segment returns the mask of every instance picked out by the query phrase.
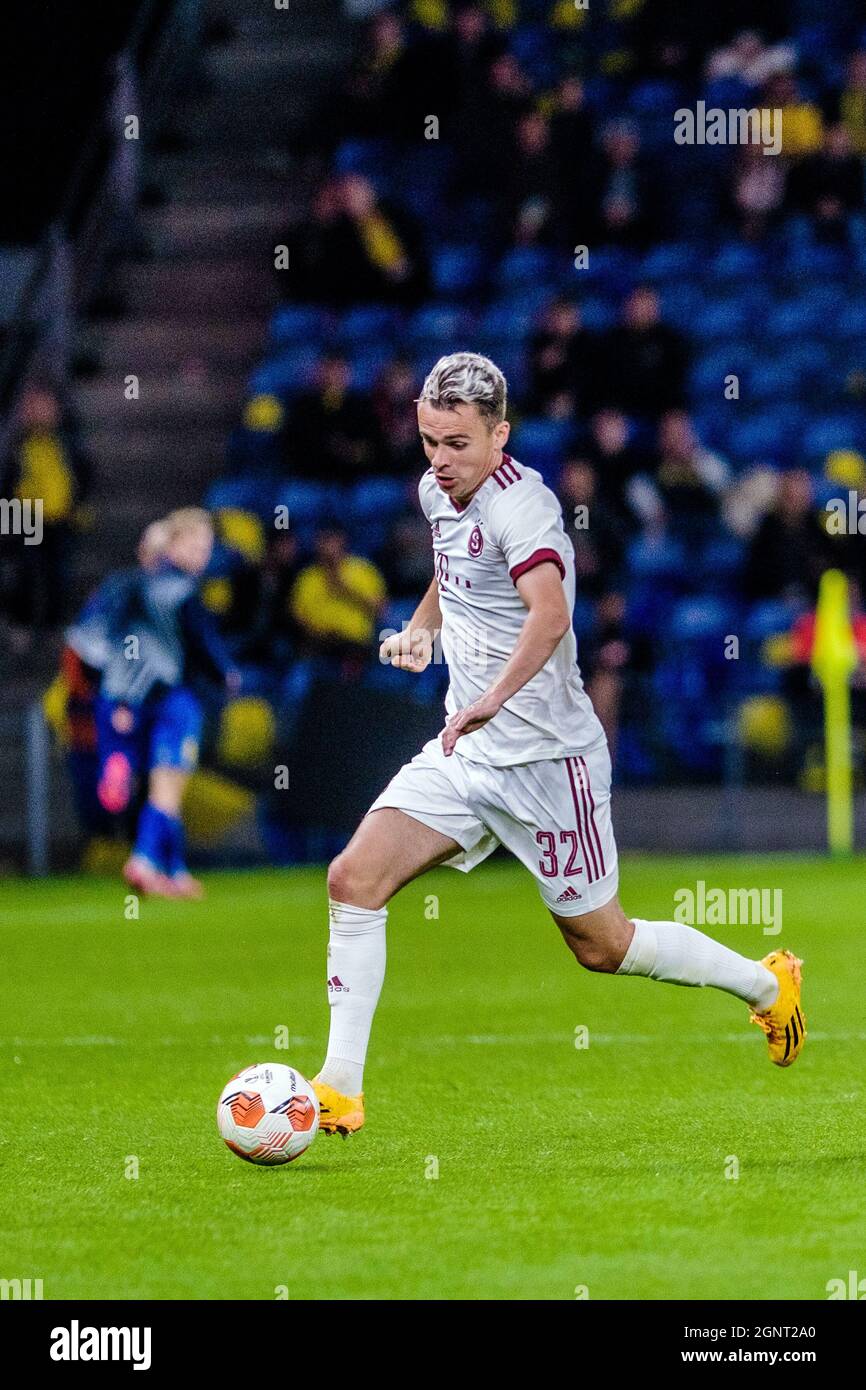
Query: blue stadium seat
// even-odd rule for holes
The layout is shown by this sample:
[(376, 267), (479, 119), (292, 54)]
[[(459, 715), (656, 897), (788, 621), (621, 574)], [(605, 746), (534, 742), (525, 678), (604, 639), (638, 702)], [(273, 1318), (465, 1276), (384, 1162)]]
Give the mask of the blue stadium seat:
[(841, 311), (834, 325), (837, 334), (844, 338), (861, 340), (866, 345), (866, 299), (860, 299), (849, 302)]
[(864, 441), (864, 415), (862, 411), (850, 410), (816, 418), (805, 428), (800, 441), (800, 456), (804, 462), (816, 463), (823, 460), (827, 453), (835, 449), (862, 448)]
[(261, 516), (269, 511), (273, 503), (273, 488), (269, 481), (252, 476), (221, 479), (212, 484), (206, 495), (205, 505), (210, 511), (225, 510), (249, 511)]
[(392, 306), (371, 304), (359, 305), (349, 309), (340, 319), (337, 329), (337, 339), (341, 346), (351, 346), (356, 344), (373, 343), (384, 345), (392, 342), (400, 323), (400, 312)]
[(485, 341), (497, 339), (518, 343), (528, 337), (536, 326), (538, 312), (510, 299), (492, 303), (484, 313), (477, 326), (478, 335)]
[(641, 262), (640, 274), (642, 279), (655, 284), (663, 284), (670, 281), (681, 281), (694, 275), (700, 265), (700, 252), (694, 242), (668, 242), (659, 244), (648, 251)]
[(716, 346), (700, 355), (692, 366), (689, 375), (690, 389), (693, 397), (704, 405), (713, 399), (721, 404), (729, 405), (724, 396), (726, 378), (731, 375), (739, 375), (741, 395), (745, 379), (755, 359), (751, 349), (747, 355), (733, 343), (725, 346)]
[(249, 379), (248, 388), (249, 394), (260, 394), (289, 395), (302, 390), (310, 384), (318, 359), (318, 354), (312, 345), (292, 349), (271, 357), (254, 370)]
[(787, 357), (755, 361), (747, 375), (745, 395), (750, 401), (765, 402), (782, 400), (797, 396), (801, 388), (801, 372)]
[(452, 245), (441, 246), (434, 252), (432, 260), (432, 276), (435, 293), (444, 297), (477, 293), (484, 279), (485, 271), (484, 259), (478, 245)]
[(663, 321), (687, 333), (691, 332), (695, 320), (703, 310), (704, 298), (700, 287), (692, 281), (669, 281), (661, 289), (661, 308)]
[(639, 272), (639, 261), (635, 253), (627, 248), (612, 246), (592, 246), (589, 251), (587, 269), (578, 271), (571, 262), (563, 266), (562, 288), (567, 292), (581, 293), (586, 285), (621, 298), (626, 294), (637, 280)]
[(767, 316), (764, 326), (767, 338), (777, 341), (792, 338), (802, 339), (814, 333), (819, 316), (819, 311), (814, 301), (807, 296), (773, 304)]
[(350, 354), (351, 374), (351, 386), (361, 392), (370, 392), (378, 381), (385, 368), (393, 359), (395, 353), (386, 345), (376, 345), (366, 344), (357, 348)]
[(534, 246), (520, 246), (512, 249), (503, 256), (498, 265), (495, 276), (496, 284), (503, 290), (521, 286), (554, 281), (557, 268), (551, 251), (546, 248)]
[(572, 420), (555, 420), (542, 417), (525, 417), (518, 426), (509, 448), (510, 452), (527, 466), (537, 469), (544, 477), (549, 486), (555, 485), (566, 453), (572, 442), (574, 434), (574, 426)]
[(355, 483), (349, 490), (346, 504), (349, 517), (356, 523), (365, 523), (373, 519), (391, 520), (405, 509), (411, 484), (407, 484), (405, 480), (388, 476), (374, 476)]
[(807, 282), (829, 277), (842, 277), (850, 270), (851, 258), (844, 247), (824, 244), (807, 243), (793, 248), (785, 263), (784, 270), (790, 275), (801, 279)]
[(731, 428), (727, 445), (741, 464), (770, 461), (789, 462), (791, 455), (791, 441), (796, 423), (788, 406), (769, 408), (738, 422)]
[(394, 149), (390, 141), (382, 139), (358, 139), (344, 140), (336, 149), (333, 160), (335, 172), (339, 174), (361, 174), (375, 181), (387, 173), (394, 157)]
[(747, 611), (743, 623), (743, 635), (749, 642), (761, 643), (765, 638), (788, 631), (801, 611), (800, 606), (788, 600), (774, 599), (757, 602)]
[(468, 310), (458, 305), (442, 303), (432, 303), (421, 308), (412, 316), (407, 329), (407, 338), (415, 349), (426, 347), (432, 350), (453, 351), (458, 343), (466, 339), (473, 326), (473, 317)]
[(278, 347), (312, 343), (321, 343), (325, 338), (331, 326), (331, 316), (322, 308), (300, 305), (287, 304), (279, 307), (275, 312), (271, 321), (270, 334), (272, 343)]
[(723, 244), (709, 262), (705, 270), (706, 279), (716, 284), (734, 282), (758, 283), (765, 270), (765, 259), (763, 253), (754, 245), (738, 241), (730, 241)]
[(696, 312), (692, 327), (693, 334), (700, 341), (707, 342), (713, 340), (730, 339), (747, 333), (752, 323), (753, 317), (749, 302), (741, 298), (709, 299)]
[(315, 523), (330, 513), (335, 507), (334, 490), (323, 483), (299, 479), (294, 479), (281, 482), (273, 504), (288, 508), (291, 528), (308, 523)]

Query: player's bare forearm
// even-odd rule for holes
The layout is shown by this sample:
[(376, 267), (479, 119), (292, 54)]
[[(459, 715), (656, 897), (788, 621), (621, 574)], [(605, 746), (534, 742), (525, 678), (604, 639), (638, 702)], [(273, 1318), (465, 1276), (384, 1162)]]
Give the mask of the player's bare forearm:
[(438, 596), (438, 581), (434, 578), (424, 595), (410, 621), (410, 630), (422, 629), (428, 632), (432, 640), (440, 630), (442, 622)]
[(400, 669), (416, 673), (423, 671), (432, 659), (434, 643), (441, 626), (441, 614), (439, 605), (437, 581), (434, 579), (414, 613), (407, 628), (385, 639), (380, 648), (380, 660)]
[(545, 608), (534, 608), (528, 613), (515, 648), (496, 680), (482, 698), (490, 700), (499, 708), (522, 688), (540, 671), (553, 654), (567, 628), (561, 625), (560, 615)]
[(483, 695), (471, 705), (451, 716), (442, 735), (442, 747), (447, 756), (453, 752), (457, 739), (480, 728), (497, 714), (505, 702), (518, 692), (543, 668), (570, 627), (571, 619), (558, 571), (551, 565), (546, 564), (522, 577), (518, 582), (518, 589), (529, 610), (512, 653), (494, 682)]

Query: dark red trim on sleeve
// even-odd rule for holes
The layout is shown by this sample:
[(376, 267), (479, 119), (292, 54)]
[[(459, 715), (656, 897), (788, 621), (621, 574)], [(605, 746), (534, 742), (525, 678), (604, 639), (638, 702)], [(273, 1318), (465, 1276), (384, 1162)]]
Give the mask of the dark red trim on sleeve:
[(561, 578), (565, 578), (565, 567), (560, 555), (554, 549), (541, 549), (536, 551), (529, 557), (515, 566), (509, 571), (512, 581), (516, 584), (518, 578), (535, 567), (546, 562), (553, 562), (559, 570)]

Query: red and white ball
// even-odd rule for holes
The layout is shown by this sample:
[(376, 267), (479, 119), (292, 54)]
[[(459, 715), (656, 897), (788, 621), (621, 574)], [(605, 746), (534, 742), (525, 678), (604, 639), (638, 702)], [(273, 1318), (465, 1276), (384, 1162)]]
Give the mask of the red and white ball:
[(285, 1064), (261, 1063), (246, 1068), (230, 1080), (222, 1091), (217, 1108), (217, 1126), (226, 1145), (239, 1157), (255, 1164), (270, 1166), (286, 1164), (297, 1158), (309, 1148), (317, 1134), (319, 1119), (318, 1101), (311, 1085), (297, 1070)]

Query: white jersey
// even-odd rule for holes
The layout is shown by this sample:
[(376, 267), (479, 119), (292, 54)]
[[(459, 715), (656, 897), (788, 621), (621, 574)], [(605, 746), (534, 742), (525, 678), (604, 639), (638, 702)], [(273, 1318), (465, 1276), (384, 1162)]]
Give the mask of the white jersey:
[[(515, 585), (520, 576), (541, 563), (554, 562), (562, 576), (569, 612), (573, 610), (575, 595), (574, 550), (564, 530), (559, 502), (538, 473), (503, 454), (502, 462), (463, 508), (440, 488), (430, 468), (419, 483), (419, 501), (431, 525), (442, 626), (442, 648), (451, 679), (445, 705), (449, 715), (477, 700), (493, 683), (514, 650), (528, 611)], [(498, 714), (482, 728), (457, 740), (455, 752), (468, 760), (499, 767), (571, 757), (604, 739), (604, 732), (584, 689), (576, 659), (576, 639), (570, 627), (543, 668), (503, 705)]]

